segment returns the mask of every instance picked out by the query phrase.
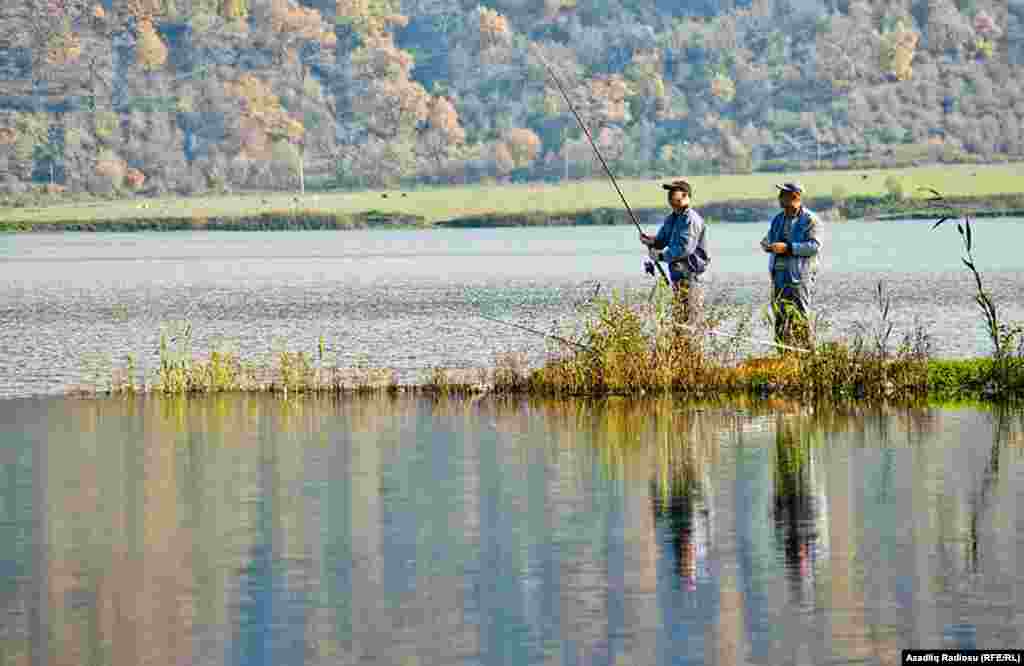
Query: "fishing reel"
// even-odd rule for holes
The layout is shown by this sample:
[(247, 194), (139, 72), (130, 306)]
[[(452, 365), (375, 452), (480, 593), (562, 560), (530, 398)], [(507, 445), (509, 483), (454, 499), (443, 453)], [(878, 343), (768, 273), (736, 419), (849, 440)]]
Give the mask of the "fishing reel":
[(655, 267), (654, 262), (650, 259), (645, 259), (643, 263), (645, 273), (650, 276), (655, 276)]

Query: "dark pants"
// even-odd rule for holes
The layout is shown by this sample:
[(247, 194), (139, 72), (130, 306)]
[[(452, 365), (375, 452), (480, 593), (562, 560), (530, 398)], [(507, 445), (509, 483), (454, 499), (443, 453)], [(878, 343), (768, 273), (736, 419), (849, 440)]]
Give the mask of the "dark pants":
[(773, 273), (772, 297), (771, 301), (774, 320), (775, 339), (777, 343), (793, 346), (808, 347), (811, 341), (810, 320), (811, 293), (810, 286), (806, 281), (795, 283), (789, 281), (784, 270)]

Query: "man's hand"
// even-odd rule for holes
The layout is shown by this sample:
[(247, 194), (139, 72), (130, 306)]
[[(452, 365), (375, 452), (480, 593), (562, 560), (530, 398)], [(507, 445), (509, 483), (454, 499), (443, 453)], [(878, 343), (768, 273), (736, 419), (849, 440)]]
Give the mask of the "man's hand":
[(656, 261), (661, 261), (661, 251), (652, 247), (649, 247), (649, 256), (652, 260)]
[(785, 254), (788, 250), (787, 243), (783, 242), (772, 243), (769, 247), (769, 251), (770, 251), (776, 254)]
[(650, 247), (654, 242), (655, 238), (644, 233), (640, 232), (639, 236), (640, 238), (640, 242), (646, 246)]

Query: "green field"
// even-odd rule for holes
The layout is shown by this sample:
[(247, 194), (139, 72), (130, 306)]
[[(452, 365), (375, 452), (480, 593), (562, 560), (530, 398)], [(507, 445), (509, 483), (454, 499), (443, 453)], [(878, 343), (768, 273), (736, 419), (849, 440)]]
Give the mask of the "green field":
[[(93, 222), (158, 219), (235, 218), (293, 209), (346, 215), (374, 211), (381, 214), (422, 216), (427, 223), (479, 215), (501, 216), (528, 213), (564, 213), (622, 206), (608, 179), (596, 178), (568, 183), (446, 187), (354, 192), (310, 192), (301, 197), (293, 192), (247, 193), (196, 197), (142, 198), (0, 209), (0, 223), (31, 225), (35, 223)], [(901, 179), (906, 196), (922, 198), (930, 196), (916, 188), (931, 187), (948, 196), (979, 198), (992, 195), (1024, 192), (1024, 163), (996, 165), (938, 165), (905, 169), (830, 171), (798, 173), (760, 173), (745, 175), (700, 176), (689, 179), (695, 188), (694, 205), (726, 200), (764, 200), (775, 198), (774, 183), (799, 179), (807, 190), (807, 198), (813, 207), (816, 196), (829, 199), (841, 188), (843, 197), (887, 195), (886, 181), (891, 175)], [(664, 207), (666, 198), (659, 184), (671, 178), (652, 180), (624, 180), (619, 183), (631, 206), (638, 209)]]

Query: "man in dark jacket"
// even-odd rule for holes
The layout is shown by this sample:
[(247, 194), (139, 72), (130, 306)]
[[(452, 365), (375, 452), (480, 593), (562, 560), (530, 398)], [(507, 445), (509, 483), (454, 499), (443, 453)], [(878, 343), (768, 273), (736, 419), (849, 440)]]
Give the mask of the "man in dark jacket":
[(649, 248), (651, 259), (668, 263), (670, 279), (673, 287), (684, 304), (685, 319), (691, 326), (699, 322), (703, 306), (706, 271), (709, 261), (707, 252), (705, 223), (700, 215), (690, 207), (692, 191), (691, 185), (685, 179), (662, 185), (668, 192), (668, 202), (673, 211), (666, 218), (655, 237), (640, 232), (640, 241)]
[(782, 344), (809, 344), (811, 340), (810, 321), (811, 298), (817, 274), (818, 258), (823, 238), (822, 225), (818, 217), (802, 205), (803, 186), (796, 182), (788, 182), (776, 186), (779, 191), (779, 201), (782, 211), (772, 220), (768, 234), (761, 241), (762, 250), (770, 254), (769, 269), (772, 280), (772, 294), (771, 301), (774, 318), (776, 341)]

